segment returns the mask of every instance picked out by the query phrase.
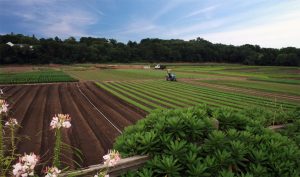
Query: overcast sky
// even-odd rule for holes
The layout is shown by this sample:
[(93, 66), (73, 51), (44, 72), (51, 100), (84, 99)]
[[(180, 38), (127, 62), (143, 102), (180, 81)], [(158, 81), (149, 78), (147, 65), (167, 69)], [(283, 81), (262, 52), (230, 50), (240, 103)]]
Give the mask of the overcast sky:
[(80, 37), (85, 36), (113, 38), (126, 43), (128, 40), (139, 41), (144, 38), (181, 39), (187, 40), (199, 37), (203, 38), (215, 43), (219, 43), (239, 45), (246, 44), (256, 44), (266, 47), (273, 47), (278, 48), (290, 46), (300, 47), (300, 0), (0, 0), (0, 34), (6, 34), (11, 32), (29, 35), (35, 34), (38, 37), (55, 37), (66, 38), (70, 36)]

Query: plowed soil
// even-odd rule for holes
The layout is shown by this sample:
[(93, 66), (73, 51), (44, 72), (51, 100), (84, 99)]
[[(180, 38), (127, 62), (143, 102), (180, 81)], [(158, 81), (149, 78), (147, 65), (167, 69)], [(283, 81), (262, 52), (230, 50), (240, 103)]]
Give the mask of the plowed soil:
[(72, 167), (79, 165), (84, 167), (90, 165), (102, 163), (102, 157), (110, 149), (117, 136), (120, 135), (125, 127), (134, 123), (141, 118), (145, 117), (146, 113), (138, 108), (123, 101), (98, 87), (92, 83), (88, 82), (86, 83), (71, 83), (57, 84), (8, 86), (2, 87), (5, 93), (5, 97), (9, 101), (11, 110), (11, 115), (16, 118), (22, 127), (18, 129), (18, 135), (25, 137), (18, 144), (17, 149), (20, 154), (33, 152), (41, 155), (41, 162), (49, 163), (53, 155), (54, 137), (54, 131), (50, 129), (50, 123), (53, 116), (58, 113), (69, 114), (72, 118), (71, 123), (72, 125), (70, 129), (64, 130), (63, 135), (63, 141), (67, 144), (79, 149), (82, 153), (82, 159), (81, 161), (74, 149), (67, 148), (63, 152), (63, 161)]

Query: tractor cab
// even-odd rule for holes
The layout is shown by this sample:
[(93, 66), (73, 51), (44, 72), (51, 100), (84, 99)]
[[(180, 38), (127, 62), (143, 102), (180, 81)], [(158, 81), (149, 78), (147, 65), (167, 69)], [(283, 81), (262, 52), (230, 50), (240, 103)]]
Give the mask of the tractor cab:
[(176, 81), (176, 75), (170, 71), (172, 70), (170, 69), (167, 70), (166, 81)]

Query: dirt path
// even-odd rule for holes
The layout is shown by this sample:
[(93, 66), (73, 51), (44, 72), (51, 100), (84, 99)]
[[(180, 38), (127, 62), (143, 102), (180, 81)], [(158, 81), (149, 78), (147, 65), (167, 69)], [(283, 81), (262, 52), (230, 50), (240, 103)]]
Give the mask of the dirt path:
[(198, 79), (179, 79), (179, 81), (189, 83), (195, 85), (203, 86), (205, 87), (217, 89), (223, 91), (227, 91), (234, 92), (243, 93), (251, 95), (264, 97), (273, 98), (273, 99), (276, 98), (280, 99), (285, 100), (296, 102), (300, 102), (300, 96), (293, 96), (284, 94), (270, 93), (249, 89), (233, 87), (225, 86), (214, 84), (199, 82)]
[[(11, 114), (18, 119), (22, 127), (18, 131), (18, 135), (23, 136), (27, 136), (30, 140), (24, 139), (18, 143), (18, 153), (27, 153), (34, 152), (38, 154), (42, 157), (41, 161), (49, 164), (49, 160), (53, 155), (52, 150), (54, 146), (54, 132), (50, 128), (50, 122), (53, 116), (58, 113), (70, 114), (72, 118), (71, 122), (72, 124), (71, 128), (63, 132), (63, 139), (65, 143), (77, 148), (83, 153), (83, 160), (81, 163), (71, 149), (65, 151), (62, 160), (72, 167), (76, 166), (71, 159), (78, 161), (80, 165), (85, 166), (96, 164), (102, 162), (102, 157), (110, 149), (117, 136), (123, 131), (125, 127), (134, 123), (145, 116), (147, 113), (129, 104), (110, 94), (104, 90), (99, 88), (92, 83), (64, 83), (62, 84), (7, 86), (3, 87), (6, 91), (5, 95), (11, 102), (12, 110)], [(115, 128), (116, 126), (120, 132)]]

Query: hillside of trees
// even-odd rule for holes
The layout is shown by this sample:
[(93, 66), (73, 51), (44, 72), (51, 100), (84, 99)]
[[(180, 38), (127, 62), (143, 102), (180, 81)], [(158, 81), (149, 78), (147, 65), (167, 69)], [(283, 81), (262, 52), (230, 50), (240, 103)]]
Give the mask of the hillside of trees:
[[(8, 34), (6, 35), (0, 35), (0, 64), (42, 64), (55, 63), (60, 64), (83, 63), (87, 62), (92, 63), (111, 63), (116, 62), (120, 63), (137, 62), (211, 62), (234, 63), (239, 63), (249, 65), (271, 65), (294, 66), (300, 66), (300, 49), (292, 47), (278, 49), (268, 48), (262, 48), (257, 45), (247, 45), (238, 46), (219, 44), (214, 44), (201, 38), (193, 40), (187, 41), (175, 39), (168, 40), (156, 39), (142, 39), (139, 43), (130, 41), (126, 44), (119, 42), (114, 39), (83, 37), (78, 41), (73, 37), (63, 40), (57, 37), (48, 39), (42, 38), (38, 39), (33, 35), (32, 37), (19, 34)], [(10, 42), (14, 44), (26, 44), (21, 47), (17, 46), (11, 47), (5, 43)]]

